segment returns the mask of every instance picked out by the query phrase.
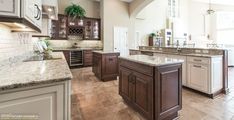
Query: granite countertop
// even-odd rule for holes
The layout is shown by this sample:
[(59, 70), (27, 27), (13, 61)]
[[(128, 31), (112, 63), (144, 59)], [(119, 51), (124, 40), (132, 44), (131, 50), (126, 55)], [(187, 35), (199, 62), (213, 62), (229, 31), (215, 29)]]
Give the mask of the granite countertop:
[(132, 50), (136, 51), (139, 50), (137, 51), (150, 52), (159, 53), (164, 54), (179, 55), (185, 56), (200, 57), (204, 57), (208, 58), (217, 57), (221, 57), (224, 55), (219, 55), (207, 54), (193, 53), (186, 53), (172, 52), (167, 52), (152, 50), (145, 50), (133, 49), (129, 49)]
[(118, 53), (120, 52), (115, 52), (111, 50), (100, 50), (96, 51), (92, 51), (100, 54), (107, 54), (114, 53)]
[(66, 48), (59, 47), (61, 48), (57, 47), (59, 48), (53, 48), (53, 50), (58, 50), (56, 51), (62, 50), (66, 50), (64, 51), (69, 50), (74, 50), (72, 51), (79, 50), (102, 50), (104, 48), (82, 48), (68, 47), (64, 47)]
[(55, 59), (39, 61), (32, 61), (16, 63), (13, 65), (6, 66), (2, 69), (0, 69), (0, 77), (1, 75), (0, 84), (0, 91), (17, 88), (20, 88), (29, 86), (45, 84), (58, 82), (63, 81), (70, 80), (72, 79), (72, 75), (62, 52), (55, 52), (51, 55), (55, 58), (61, 57), (60, 58), (62, 59)]
[(156, 56), (140, 55), (131, 55), (129, 56), (122, 56), (118, 57), (120, 58), (133, 61), (136, 62), (149, 65), (152, 66), (157, 66), (168, 65), (172, 64), (183, 63), (184, 61), (185, 60), (171, 58), (167, 57), (160, 57), (162, 56), (158, 57)]

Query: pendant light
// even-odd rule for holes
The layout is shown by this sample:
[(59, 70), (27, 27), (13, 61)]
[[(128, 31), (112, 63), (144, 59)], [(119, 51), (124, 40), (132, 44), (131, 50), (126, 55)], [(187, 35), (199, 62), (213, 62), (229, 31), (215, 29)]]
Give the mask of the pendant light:
[(207, 14), (209, 14), (209, 15), (214, 13), (215, 11), (211, 9), (211, 0), (209, 0), (209, 9), (207, 10)]

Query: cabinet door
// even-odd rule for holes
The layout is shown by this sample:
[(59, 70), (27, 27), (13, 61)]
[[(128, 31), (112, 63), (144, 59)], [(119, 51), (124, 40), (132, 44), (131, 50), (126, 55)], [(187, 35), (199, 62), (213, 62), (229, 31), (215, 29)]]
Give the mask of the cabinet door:
[(15, 17), (19, 18), (20, 16), (20, 1), (18, 0), (1, 0), (0, 5), (0, 16), (4, 16)]
[(188, 82), (189, 87), (190, 87), (196, 90), (210, 94), (209, 93), (209, 87), (208, 89), (209, 81), (209, 70), (208, 65), (198, 64), (192, 63), (188, 63), (188, 80), (189, 84)]
[(34, 0), (34, 5), (36, 8), (35, 12), (34, 13), (34, 22), (37, 27), (41, 29), (42, 27), (42, 0)]
[(120, 67), (119, 72), (119, 93), (122, 97), (126, 99), (131, 100), (132, 95), (131, 97), (132, 94), (133, 96), (132, 92), (130, 94), (130, 90), (131, 92), (132, 90), (133, 89), (129, 87), (131, 86), (130, 84), (132, 77), (131, 79), (132, 73), (130, 70), (123, 67)]
[[(136, 105), (148, 119), (152, 119), (153, 117), (153, 113), (152, 115), (153, 109), (153, 80), (152, 78), (140, 73), (136, 73), (135, 71), (132, 83), (134, 86), (132, 88), (133, 90), (134, 88), (133, 95), (134, 96), (133, 101), (134, 101)], [(131, 87), (129, 88), (131, 89)]]
[(58, 85), (56, 86), (48, 87), (35, 89), (22, 91), (14, 92), (0, 95), (0, 112), (1, 114), (5, 113), (7, 114), (9, 113), (14, 114), (31, 115), (38, 116), (40, 120), (66, 120), (64, 115), (65, 111), (64, 91), (64, 86), (62, 85)]
[(84, 50), (84, 66), (91, 66), (93, 61), (93, 57), (92, 50)]
[(118, 56), (114, 55), (107, 55), (103, 57), (105, 65), (104, 63), (103, 66), (103, 74), (105, 75), (109, 75), (118, 74), (118, 60), (117, 62)]

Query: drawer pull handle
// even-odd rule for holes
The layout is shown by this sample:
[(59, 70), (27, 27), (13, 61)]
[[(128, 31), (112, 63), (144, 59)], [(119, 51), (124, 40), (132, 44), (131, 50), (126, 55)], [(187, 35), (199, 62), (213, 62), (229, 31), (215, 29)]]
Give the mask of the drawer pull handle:
[(194, 65), (194, 67), (201, 68), (203, 66)]
[(201, 62), (203, 60), (198, 59), (194, 59), (194, 61), (198, 61)]

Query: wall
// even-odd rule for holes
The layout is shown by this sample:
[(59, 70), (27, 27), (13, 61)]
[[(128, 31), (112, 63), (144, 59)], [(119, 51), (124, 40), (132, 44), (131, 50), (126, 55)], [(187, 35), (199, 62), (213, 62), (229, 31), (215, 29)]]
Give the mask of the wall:
[[(2, 65), (11, 62), (15, 62), (19, 60), (23, 59), (31, 54), (33, 50), (33, 42), (31, 39), (31, 35), (28, 33), (12, 33), (10, 29), (7, 26), (0, 24), (0, 68), (1, 66)], [(22, 38), (20, 38), (20, 34), (22, 36), (27, 36)]]
[(51, 40), (50, 43), (51, 43), (51, 47), (56, 48), (56, 47), (59, 48), (59, 47), (62, 48), (60, 47), (64, 48), (68, 47), (72, 47), (74, 43), (77, 43), (78, 45), (78, 47), (85, 48), (102, 48), (102, 41), (84, 40), (86, 41), (69, 40)]
[(58, 6), (59, 12), (60, 14), (64, 14), (64, 10), (65, 8), (73, 3), (76, 4), (78, 4), (83, 7), (86, 11), (86, 16), (89, 17), (100, 18), (100, 4), (101, 3), (90, 0), (58, 0), (59, 8)]
[(138, 31), (140, 34), (140, 40), (141, 45), (148, 45), (148, 35), (153, 32), (157, 32), (155, 31), (158, 30), (162, 29), (166, 27), (166, 20), (167, 14), (166, 16), (167, 6), (167, 1), (165, 0), (155, 0), (143, 9), (137, 16), (138, 19), (136, 19), (135, 26), (135, 31)]
[(114, 37), (113, 30), (114, 26), (124, 27), (128, 28), (128, 40), (127, 45), (128, 43), (128, 48), (132, 48), (134, 41), (134, 19), (130, 18), (129, 11), (129, 3), (123, 2), (122, 2), (119, 0), (101, 0), (101, 15), (103, 22), (103, 41), (104, 49), (107, 50), (113, 50), (114, 48)]
[[(215, 23), (214, 22), (213, 17), (206, 15), (206, 28), (204, 28), (204, 15), (205, 15), (208, 8), (209, 8), (209, 4), (206, 2), (200, 2), (196, 0), (180, 0), (179, 4), (180, 14), (178, 19), (173, 20), (176, 27), (175, 31), (179, 34), (186, 33), (191, 36), (192, 39), (187, 42), (190, 43), (194, 43), (198, 46), (195, 47), (206, 47), (206, 44), (215, 42), (215, 35), (214, 33), (212, 34), (215, 28), (213, 28)], [(148, 35), (151, 33), (161, 29), (166, 28), (167, 10), (167, 0), (155, 0), (147, 6), (138, 14), (136, 18), (140, 18), (141, 19), (136, 19), (135, 26), (135, 31), (139, 32), (140, 35), (139, 40), (141, 45), (148, 45)], [(212, 4), (211, 8), (217, 11), (234, 11), (234, 7), (229, 5), (222, 5)], [(210, 40), (206, 39), (208, 34), (210, 34)]]

